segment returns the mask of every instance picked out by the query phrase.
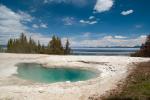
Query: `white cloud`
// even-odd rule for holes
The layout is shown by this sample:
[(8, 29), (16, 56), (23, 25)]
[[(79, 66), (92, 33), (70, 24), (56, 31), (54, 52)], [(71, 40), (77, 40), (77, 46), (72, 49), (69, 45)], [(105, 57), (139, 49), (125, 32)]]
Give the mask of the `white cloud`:
[(98, 22), (96, 21), (92, 21), (88, 24), (92, 24), (90, 25), (95, 24)]
[(83, 32), (83, 37), (89, 37), (91, 33), (89, 32), (85, 32), (84, 34)]
[(43, 0), (44, 5), (45, 4), (50, 3), (59, 3), (72, 4), (76, 6), (83, 6), (87, 5), (88, 1), (87, 3), (87, 0)]
[(51, 36), (46, 36), (39, 33), (28, 33), (26, 34), (28, 38), (29, 37), (31, 36), (37, 43), (38, 41), (39, 40), (41, 44), (47, 45), (50, 40), (51, 40)]
[[(101, 38), (95, 39), (83, 39), (86, 37), (82, 37), (84, 38), (80, 40), (77, 39), (79, 38), (71, 38), (71, 46), (74, 47), (100, 47), (111, 46), (109, 47), (114, 46), (126, 46), (131, 47), (135, 46), (140, 45), (145, 42), (146, 38), (146, 35), (142, 35), (138, 37), (132, 38), (115, 38), (115, 36), (111, 36), (112, 35), (108, 36), (105, 36)], [(123, 36), (118, 36), (121, 37), (125, 37)]]
[(94, 17), (96, 16), (90, 16), (87, 20), (81, 19), (79, 22), (83, 24), (88, 24), (92, 25), (98, 23), (98, 20), (100, 20)]
[(73, 17), (66, 17), (62, 19), (62, 20), (65, 26), (66, 25), (73, 25), (75, 22), (75, 18)]
[(32, 27), (35, 28), (48, 28), (47, 24), (41, 23), (40, 25), (36, 24), (33, 24)]
[(30, 15), (29, 14), (22, 11), (19, 11), (18, 13), (21, 17), (20, 16), (21, 20), (31, 22), (34, 18)]
[(32, 27), (34, 28), (38, 28), (40, 27), (36, 24), (33, 24)]
[(48, 28), (47, 24), (41, 23), (40, 26), (42, 28)]
[(125, 16), (133, 13), (134, 11), (131, 9), (132, 10), (122, 11), (121, 14)]
[(10, 37), (13, 38), (17, 37), (21, 34), (19, 33), (26, 32), (27, 32), (28, 28), (29, 29), (25, 24), (25, 23), (30, 22), (33, 20), (33, 17), (26, 13), (21, 11), (15, 12), (5, 6), (1, 4), (0, 7), (0, 36), (1, 34), (0, 38), (1, 44), (6, 44), (7, 41)]
[(96, 4), (95, 5), (94, 10), (99, 13), (107, 11), (109, 11), (113, 5), (114, 1), (112, 0), (97, 0)]
[(147, 36), (146, 35), (142, 35), (138, 38), (147, 38)]
[(110, 36), (104, 36), (103, 39), (113, 39), (113, 36), (109, 35)]
[(90, 16), (89, 18), (90, 20), (95, 18), (95, 16)]
[(78, 22), (82, 23), (86, 23), (90, 21), (87, 21), (81, 20)]
[(118, 39), (123, 39), (128, 38), (124, 36), (113, 36)]
[[(29, 27), (26, 26), (25, 23), (30, 22), (33, 20), (33, 17), (30, 15), (26, 13), (21, 11), (17, 12), (15, 12), (3, 5), (0, 5), (0, 44), (2, 44), (6, 45), (8, 40), (8, 39), (13, 38), (18, 38), (22, 32), (26, 34), (27, 38), (28, 37), (32, 36), (35, 40), (39, 40), (43, 43), (47, 43), (50, 39), (50, 37), (45, 36), (39, 33), (32, 33), (28, 32), (29, 28)], [(32, 27), (38, 28), (39, 26), (43, 28), (47, 28), (47, 25), (42, 23), (38, 26), (35, 24), (34, 23)]]
[(23, 24), (26, 23), (27, 21), (31, 21), (33, 18), (28, 14), (24, 12), (20, 11), (18, 13), (14, 12), (10, 9), (3, 5), (0, 5), (0, 32), (3, 33), (11, 32), (12, 33), (17, 33), (17, 32), (19, 33), (25, 31), (27, 29), (29, 29)]
[(88, 21), (84, 20), (80, 20), (79, 22), (83, 24), (88, 24), (92, 25), (98, 23), (95, 19), (95, 21), (91, 21), (87, 20)]

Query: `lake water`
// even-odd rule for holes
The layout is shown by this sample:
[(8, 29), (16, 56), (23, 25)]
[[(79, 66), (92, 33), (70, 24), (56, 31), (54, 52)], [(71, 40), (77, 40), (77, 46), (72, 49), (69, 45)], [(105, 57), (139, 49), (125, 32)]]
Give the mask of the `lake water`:
[(130, 54), (135, 52), (139, 50), (141, 48), (83, 48), (79, 47), (81, 48), (72, 48), (73, 54), (76, 55), (120, 55), (129, 56)]
[(67, 68), (45, 68), (41, 66), (43, 65), (32, 63), (20, 63), (22, 64), (18, 64), (18, 71), (17, 69), (18, 73), (17, 76), (24, 79), (31, 80), (36, 82), (49, 83), (59, 82), (72, 81), (70, 82), (82, 81), (87, 80), (92, 78), (97, 77), (98, 74), (96, 72), (88, 70), (73, 69)]

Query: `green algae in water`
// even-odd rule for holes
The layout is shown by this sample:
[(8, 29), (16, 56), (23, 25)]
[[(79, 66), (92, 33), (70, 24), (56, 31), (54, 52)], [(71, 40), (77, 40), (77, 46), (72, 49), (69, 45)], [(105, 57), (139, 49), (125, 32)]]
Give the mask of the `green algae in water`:
[(96, 72), (89, 70), (74, 69), (68, 68), (46, 68), (42, 67), (42, 65), (34, 63), (20, 63), (22, 64), (18, 64), (18, 68), (17, 70), (18, 72), (17, 76), (19, 76), (21, 78), (34, 81), (36, 82), (47, 83), (62, 82), (69, 81), (73, 82), (80, 81), (89, 80), (87, 79), (95, 78), (98, 74)]

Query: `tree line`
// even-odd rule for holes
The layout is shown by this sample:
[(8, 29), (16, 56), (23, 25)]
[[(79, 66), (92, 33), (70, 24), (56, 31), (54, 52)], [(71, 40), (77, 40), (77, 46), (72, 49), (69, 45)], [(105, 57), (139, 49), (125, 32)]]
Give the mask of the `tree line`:
[(142, 45), (140, 49), (140, 50), (135, 53), (131, 54), (131, 56), (140, 57), (150, 57), (150, 35), (148, 35), (146, 39), (146, 42), (143, 44)]
[(0, 52), (4, 51), (3, 50), (0, 44)]
[(47, 54), (54, 54), (63, 55), (67, 55), (71, 53), (71, 50), (69, 40), (67, 40), (65, 46), (63, 47), (62, 43), (60, 38), (54, 35), (53, 37), (52, 35), (52, 39), (48, 42), (47, 46), (42, 45), (39, 40), (37, 43), (30, 37), (28, 40), (25, 34), (23, 32), (18, 39), (14, 39), (10, 38), (8, 41), (7, 46), (7, 52), (10, 53), (32, 53)]

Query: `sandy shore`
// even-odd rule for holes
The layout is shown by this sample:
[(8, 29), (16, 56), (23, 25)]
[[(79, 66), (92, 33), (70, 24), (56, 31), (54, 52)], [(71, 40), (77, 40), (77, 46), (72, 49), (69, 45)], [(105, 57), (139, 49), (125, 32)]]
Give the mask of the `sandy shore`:
[[(89, 96), (94, 95), (101, 95), (105, 93), (105, 92), (115, 88), (117, 83), (121, 80), (123, 80), (128, 74), (130, 69), (134, 68), (133, 64), (135, 63), (149, 61), (150, 59), (150, 58), (137, 58), (133, 57), (117, 56), (61, 56), (51, 55), (29, 54), (16, 54), (0, 53), (0, 100), (32, 100), (87, 100)], [(58, 67), (63, 66), (61, 67), (80, 68), (93, 69), (98, 71), (100, 72), (99, 77), (85, 81), (73, 82), (74, 83), (66, 82), (62, 82), (50, 84), (37, 83), (30, 81), (21, 79), (15, 76), (16, 73), (17, 75), (17, 69), (16, 64), (19, 63), (23, 63), (21, 62), (37, 63), (42, 64), (46, 67)]]

